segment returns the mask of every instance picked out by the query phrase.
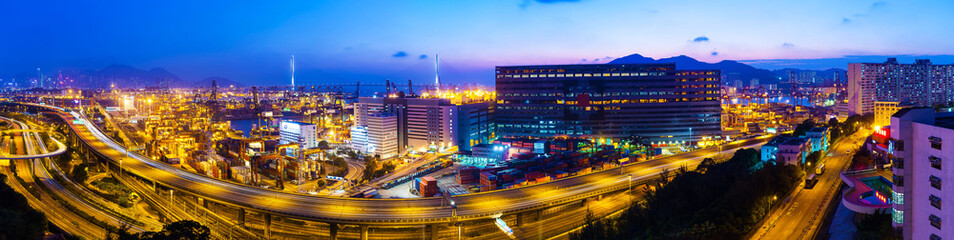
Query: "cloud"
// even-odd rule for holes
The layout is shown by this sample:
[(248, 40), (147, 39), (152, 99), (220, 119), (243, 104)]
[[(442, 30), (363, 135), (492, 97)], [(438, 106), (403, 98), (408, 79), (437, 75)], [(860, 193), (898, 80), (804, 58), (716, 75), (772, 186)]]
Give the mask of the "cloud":
[(701, 42), (708, 42), (709, 40), (709, 38), (703, 35), (704, 36), (697, 37), (692, 40), (692, 42), (700, 43)]
[(851, 23), (851, 20), (847, 18), (843, 18), (841, 22), (842, 24), (846, 24)]
[(532, 0), (534, 1), (528, 0), (524, 0), (518, 5), (521, 9), (525, 9), (533, 2), (534, 2), (542, 4), (550, 4), (569, 3), (575, 3), (583, 1), (581, 0)]
[(407, 56), (409, 55), (405, 52), (403, 51), (399, 51), (392, 55), (393, 57), (402, 58)]
[(419, 59), (427, 59), (428, 56), (424, 54), (423, 54), (419, 56)]
[(586, 59), (581, 59), (582, 62), (586, 62), (588, 60)]
[(871, 8), (876, 8), (885, 6), (887, 3), (888, 2), (880, 1), (876, 1), (878, 2), (874, 2), (871, 6)]
[(710, 53), (712, 54), (710, 55), (714, 56), (718, 56), (719, 53), (715, 51), (714, 51)]
[(782, 44), (782, 47), (794, 47), (794, 44), (786, 42)]
[(540, 3), (546, 4), (561, 3), (568, 3), (577, 2), (581, 2), (581, 0), (535, 0), (535, 2)]

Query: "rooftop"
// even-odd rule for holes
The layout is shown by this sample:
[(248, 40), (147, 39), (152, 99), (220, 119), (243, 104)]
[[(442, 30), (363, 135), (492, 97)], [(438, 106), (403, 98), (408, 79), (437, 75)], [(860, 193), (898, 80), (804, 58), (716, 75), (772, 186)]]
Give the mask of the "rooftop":
[(947, 116), (943, 117), (939, 117), (935, 119), (935, 124), (936, 126), (950, 129), (954, 129), (954, 116)]

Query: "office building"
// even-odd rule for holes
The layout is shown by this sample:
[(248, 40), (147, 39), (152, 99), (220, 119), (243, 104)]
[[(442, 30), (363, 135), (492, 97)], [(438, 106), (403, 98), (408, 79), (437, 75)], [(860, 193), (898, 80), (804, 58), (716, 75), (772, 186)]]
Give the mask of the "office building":
[(317, 132), (316, 125), (308, 123), (293, 121), (282, 121), (279, 128), (280, 142), (281, 144), (296, 143), (303, 149), (314, 148), (318, 146)]
[(675, 64), (597, 64), (586, 65), (498, 66), (496, 70), (497, 107), (496, 111), (497, 133), (498, 137), (532, 137), (537, 138), (562, 136), (617, 140), (637, 136), (642, 137), (657, 145), (696, 144), (705, 145), (721, 139), (720, 71), (716, 70), (676, 70)]
[(367, 116), (367, 147), (366, 153), (378, 155), (382, 158), (388, 158), (396, 156), (398, 153), (398, 129), (398, 120), (396, 115), (389, 113), (384, 112), (380, 113), (375, 113)]
[(363, 153), (369, 151), (367, 150), (368, 142), (368, 132), (366, 126), (354, 126), (350, 128), (351, 142), (350, 146), (352, 150)]
[(458, 150), (470, 151), (471, 146), (483, 143), (489, 143), (495, 133), (493, 101), (467, 101), (456, 103), (448, 99), (440, 98), (414, 98), (392, 97), (386, 98), (362, 97), (355, 105), (355, 126), (367, 126), (367, 116), (376, 113), (391, 113), (398, 119), (397, 136), (398, 151), (402, 152), (411, 150), (424, 151), (435, 149), (458, 147)]
[(885, 63), (853, 63), (848, 65), (848, 99), (853, 113), (858, 114), (874, 113), (876, 101), (884, 101), (910, 103), (914, 106), (921, 107), (933, 106), (937, 104), (945, 104), (954, 101), (954, 92), (950, 91), (954, 86), (954, 65), (935, 65), (926, 59), (919, 59), (913, 64), (901, 64), (894, 58), (890, 58)]

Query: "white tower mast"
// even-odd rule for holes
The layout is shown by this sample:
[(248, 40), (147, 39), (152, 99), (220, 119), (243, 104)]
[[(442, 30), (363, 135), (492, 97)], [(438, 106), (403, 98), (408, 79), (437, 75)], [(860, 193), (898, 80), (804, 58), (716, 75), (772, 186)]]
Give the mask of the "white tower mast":
[(294, 87), (295, 85), (294, 77), (295, 67), (295, 59), (293, 53), (291, 56), (291, 86)]
[(439, 54), (435, 54), (435, 84), (437, 93), (441, 92), (440, 91), (440, 86), (439, 67)]

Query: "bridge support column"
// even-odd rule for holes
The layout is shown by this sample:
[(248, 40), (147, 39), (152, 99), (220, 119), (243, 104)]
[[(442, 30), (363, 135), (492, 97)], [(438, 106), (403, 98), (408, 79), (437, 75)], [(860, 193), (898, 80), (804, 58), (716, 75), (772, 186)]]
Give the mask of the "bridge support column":
[(429, 239), (434, 240), (438, 240), (439, 234), (439, 228), (437, 224), (430, 224), (426, 226), (427, 231), (428, 231), (430, 236)]
[(516, 221), (514, 225), (515, 227), (519, 227), (523, 225), (524, 221), (524, 214), (520, 213), (516, 213), (516, 217), (515, 215)]
[(208, 209), (209, 207), (208, 201), (200, 197), (197, 197), (197, 202), (204, 208)]
[(597, 196), (597, 201), (601, 201), (603, 199), (603, 195), (601, 194)]
[(271, 239), (271, 233), (270, 229), (271, 225), (271, 215), (268, 213), (264, 213), (263, 215), (264, 225), (265, 223), (264, 230), (264, 234), (266, 239)]
[(368, 240), (368, 234), (369, 226), (367, 225), (359, 225), (360, 231), (360, 239), (363, 240)]
[(245, 209), (243, 208), (239, 208), (237, 212), (237, 217), (238, 223), (241, 227), (245, 228)]
[(336, 240), (338, 239), (337, 236), (338, 228), (339, 228), (338, 224), (334, 223), (329, 223), (329, 235), (332, 240)]

